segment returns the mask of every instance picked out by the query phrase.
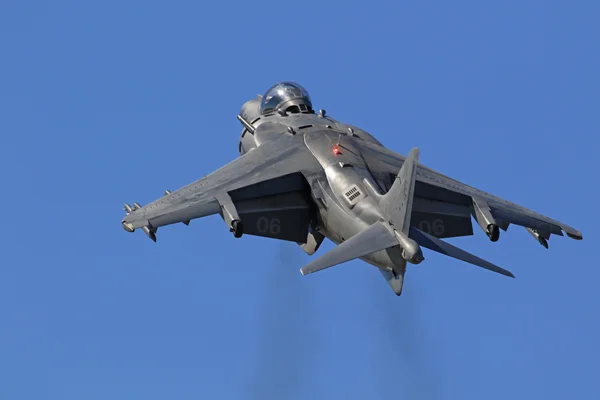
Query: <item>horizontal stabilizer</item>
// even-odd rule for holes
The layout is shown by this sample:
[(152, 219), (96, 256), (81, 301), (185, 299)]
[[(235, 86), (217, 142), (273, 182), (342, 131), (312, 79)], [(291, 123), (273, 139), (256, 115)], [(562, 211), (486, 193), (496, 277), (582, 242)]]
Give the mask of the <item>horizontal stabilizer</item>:
[(416, 241), (419, 245), (442, 254), (452, 257), (497, 273), (514, 278), (514, 276), (511, 272), (497, 266), (487, 261), (473, 255), (442, 240), (428, 234), (415, 228), (411, 228), (409, 237)]
[(378, 222), (366, 229), (343, 242), (317, 259), (300, 269), (303, 276), (312, 273), (376, 252), (395, 246), (399, 244), (396, 238), (388, 228), (383, 223)]

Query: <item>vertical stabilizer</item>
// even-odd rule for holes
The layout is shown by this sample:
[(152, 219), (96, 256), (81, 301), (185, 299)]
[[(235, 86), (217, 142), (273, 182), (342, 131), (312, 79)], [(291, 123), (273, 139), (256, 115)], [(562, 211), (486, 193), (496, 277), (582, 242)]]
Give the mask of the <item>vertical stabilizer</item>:
[(419, 149), (415, 147), (410, 151), (409, 155), (402, 166), (390, 190), (381, 199), (380, 206), (384, 216), (391, 222), (398, 231), (408, 235), (410, 227), (410, 222), (415, 186), (416, 175), (419, 153)]

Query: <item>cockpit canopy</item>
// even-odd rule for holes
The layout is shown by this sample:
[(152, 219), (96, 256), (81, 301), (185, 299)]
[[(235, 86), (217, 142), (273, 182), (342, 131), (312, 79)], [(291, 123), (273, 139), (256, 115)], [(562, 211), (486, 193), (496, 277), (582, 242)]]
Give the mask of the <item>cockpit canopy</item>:
[(263, 95), (260, 106), (260, 111), (262, 115), (280, 110), (293, 113), (308, 112), (312, 112), (312, 104), (308, 92), (299, 84), (292, 82), (280, 82), (273, 86)]

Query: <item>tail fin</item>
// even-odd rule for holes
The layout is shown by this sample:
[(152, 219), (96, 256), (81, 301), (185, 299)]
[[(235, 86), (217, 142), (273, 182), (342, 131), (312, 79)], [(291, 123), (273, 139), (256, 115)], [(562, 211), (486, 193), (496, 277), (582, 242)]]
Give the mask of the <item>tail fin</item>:
[(416, 174), (419, 155), (419, 149), (415, 147), (410, 152), (407, 158), (401, 168), (390, 190), (381, 198), (380, 205), (383, 214), (394, 226), (398, 230), (408, 235), (410, 227), (410, 222), (415, 186)]

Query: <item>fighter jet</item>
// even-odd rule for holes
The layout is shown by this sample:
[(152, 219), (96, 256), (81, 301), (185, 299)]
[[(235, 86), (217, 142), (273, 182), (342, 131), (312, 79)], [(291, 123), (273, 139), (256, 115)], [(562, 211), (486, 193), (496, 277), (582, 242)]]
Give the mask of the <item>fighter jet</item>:
[(415, 148), (405, 157), (388, 149), (367, 131), (332, 118), (323, 109), (315, 113), (309, 93), (299, 83), (281, 82), (271, 87), (266, 93), (246, 102), (237, 117), (242, 126), (239, 148), (240, 156), (212, 173), (176, 191), (165, 191), (164, 195), (146, 206), (125, 204), (126, 215), (121, 224), (128, 233), (140, 229), (155, 242), (158, 228), (177, 223), (189, 224), (192, 219), (218, 214), (236, 239), (246, 234), (294, 242), (309, 255), (316, 253), (325, 237), (338, 245), (300, 269), (306, 275), (358, 258), (377, 268), (397, 296), (402, 294), (406, 265), (423, 263), (423, 247), (509, 277), (515, 277), (512, 273), (456, 247), (442, 239), (473, 235), (473, 220), (493, 243), (499, 240), (500, 231), (507, 231), (510, 224), (524, 227), (538, 243), (547, 248), (551, 234), (582, 240), (582, 233), (568, 225), (448, 177), (419, 163), (419, 150)]

